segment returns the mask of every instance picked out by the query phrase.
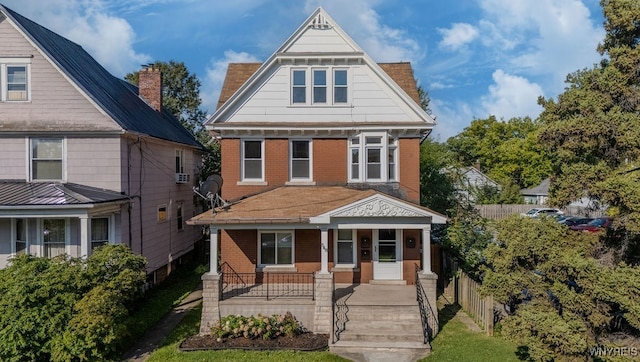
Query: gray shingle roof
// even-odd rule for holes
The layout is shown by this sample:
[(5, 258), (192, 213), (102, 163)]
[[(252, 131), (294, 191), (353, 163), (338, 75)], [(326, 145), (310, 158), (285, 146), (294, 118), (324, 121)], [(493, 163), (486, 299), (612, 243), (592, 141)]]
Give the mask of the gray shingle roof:
[(37, 205), (41, 206), (72, 205), (83, 205), (128, 200), (128, 197), (117, 192), (88, 186), (70, 183), (64, 184), (52, 182), (37, 182), (29, 183), (22, 181), (5, 180), (0, 182), (0, 207), (5, 206), (32, 206)]
[(550, 182), (550, 178), (546, 178), (548, 179), (543, 180), (540, 184), (534, 187), (527, 189), (521, 189), (520, 194), (527, 196), (546, 196), (549, 194)]
[(32, 41), (45, 53), (82, 89), (108, 114), (125, 130), (200, 148), (204, 148), (169, 112), (165, 111), (158, 113), (150, 107), (138, 96), (137, 87), (112, 75), (94, 59), (79, 45), (53, 32), (0, 4), (0, 11), (17, 24)]

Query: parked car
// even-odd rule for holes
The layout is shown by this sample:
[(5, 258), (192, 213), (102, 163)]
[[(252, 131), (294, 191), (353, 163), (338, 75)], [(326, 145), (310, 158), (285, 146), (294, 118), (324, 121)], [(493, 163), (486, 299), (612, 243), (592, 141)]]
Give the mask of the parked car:
[(592, 221), (594, 219), (590, 217), (574, 216), (569, 216), (557, 221), (560, 223), (569, 226), (581, 225), (586, 224)]
[(597, 232), (609, 228), (612, 224), (612, 218), (606, 217), (598, 217), (585, 224), (569, 226), (571, 230), (580, 231), (593, 232)]
[(533, 217), (535, 218), (543, 216), (548, 216), (562, 214), (564, 213), (561, 210), (553, 208), (533, 208), (531, 209), (525, 213), (521, 213), (521, 216), (528, 217)]

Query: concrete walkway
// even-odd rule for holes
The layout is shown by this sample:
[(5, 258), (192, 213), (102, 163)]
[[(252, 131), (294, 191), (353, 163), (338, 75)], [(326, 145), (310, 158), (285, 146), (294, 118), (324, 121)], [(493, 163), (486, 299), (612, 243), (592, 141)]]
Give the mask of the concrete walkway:
[(184, 299), (181, 304), (177, 306), (165, 316), (154, 326), (150, 328), (140, 341), (127, 352), (123, 355), (122, 360), (132, 362), (142, 362), (147, 360), (153, 351), (159, 347), (162, 342), (176, 327), (179, 324), (189, 311), (198, 306), (202, 300), (202, 283), (197, 288)]

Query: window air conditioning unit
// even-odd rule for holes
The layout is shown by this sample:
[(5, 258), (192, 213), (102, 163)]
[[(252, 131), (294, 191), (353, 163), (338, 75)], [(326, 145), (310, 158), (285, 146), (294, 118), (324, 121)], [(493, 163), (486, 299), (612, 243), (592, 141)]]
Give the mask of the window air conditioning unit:
[(190, 180), (190, 175), (186, 173), (176, 173), (175, 175), (175, 179), (177, 184), (184, 184), (189, 182)]

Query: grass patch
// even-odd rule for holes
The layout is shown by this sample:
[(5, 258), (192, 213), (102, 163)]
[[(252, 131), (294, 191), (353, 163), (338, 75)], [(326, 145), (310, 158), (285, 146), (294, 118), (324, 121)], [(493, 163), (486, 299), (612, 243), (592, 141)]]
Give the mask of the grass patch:
[(138, 302), (127, 323), (130, 334), (127, 345), (123, 346), (123, 351), (129, 348), (145, 334), (148, 329), (152, 327), (158, 322), (194, 290), (200, 282), (202, 274), (206, 273), (206, 267), (200, 264), (193, 262), (181, 266), (162, 283), (147, 292), (145, 296)]
[(431, 343), (432, 347), (432, 351), (430, 355), (421, 361), (426, 362), (439, 362), (450, 361), (454, 362), (497, 361), (520, 361), (515, 353), (517, 346), (500, 337), (495, 337), (488, 336), (483, 333), (478, 333), (470, 331), (466, 325), (461, 321), (454, 317), (459, 307), (452, 305), (447, 305), (440, 311), (439, 315), (441, 323), (441, 330)]
[(307, 352), (285, 351), (263, 351), (259, 352), (235, 350), (201, 351), (182, 352), (178, 350), (179, 344), (186, 338), (199, 332), (201, 310), (201, 306), (190, 311), (189, 313), (173, 332), (163, 341), (162, 346), (152, 353), (147, 362), (178, 361), (238, 361), (283, 361), (342, 362), (347, 360), (327, 352)]

